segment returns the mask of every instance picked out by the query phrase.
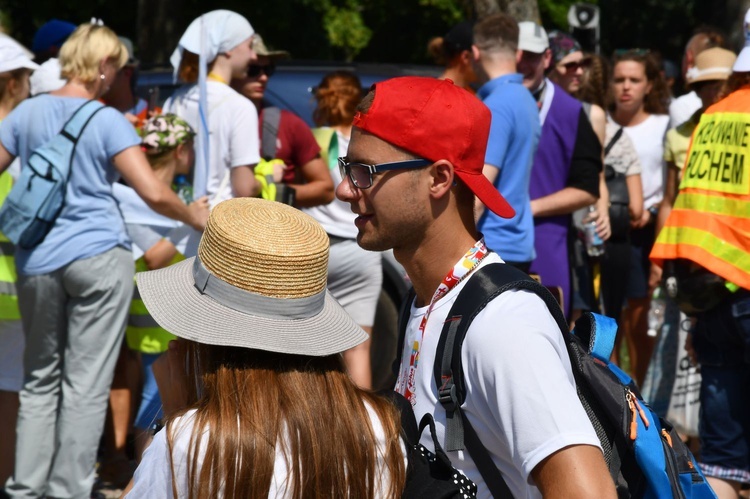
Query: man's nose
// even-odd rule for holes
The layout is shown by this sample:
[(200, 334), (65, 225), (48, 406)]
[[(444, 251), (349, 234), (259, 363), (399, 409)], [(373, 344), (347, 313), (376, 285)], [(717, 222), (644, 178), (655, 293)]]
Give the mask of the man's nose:
[(335, 193), (336, 197), (343, 202), (349, 202), (355, 199), (360, 193), (359, 189), (354, 186), (347, 175), (340, 184), (336, 187)]

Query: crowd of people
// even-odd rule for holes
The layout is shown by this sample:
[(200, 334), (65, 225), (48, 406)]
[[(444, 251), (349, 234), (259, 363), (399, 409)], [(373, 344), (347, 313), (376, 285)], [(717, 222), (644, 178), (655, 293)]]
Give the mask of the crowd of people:
[[(400, 497), (409, 479), (409, 443), (401, 430), (404, 414), (391, 395), (373, 390), (369, 348), (382, 282), (382, 251), (391, 250), (414, 286), (413, 302), (405, 304), (395, 390), (409, 402), (417, 421), (433, 416), (436, 438), (445, 449), (448, 420), (433, 378), (442, 328), (452, 304), (477, 269), (505, 262), (536, 278), (553, 293), (572, 329), (583, 312), (598, 312), (614, 318), (620, 327), (613, 359), (642, 386), (664, 375), (652, 360), (674, 346), (701, 366), (699, 439), (692, 448), (718, 498), (738, 498), (750, 485), (750, 304), (750, 178), (744, 168), (750, 112), (750, 40), (738, 56), (716, 28), (699, 28), (686, 44), (682, 70), (687, 92), (676, 98), (667, 80), (669, 68), (656, 51), (629, 47), (607, 57), (585, 51), (573, 35), (501, 14), (459, 23), (427, 47), (445, 71), (440, 78), (396, 77), (364, 90), (354, 72), (332, 71), (315, 87), (314, 129), (293, 112), (266, 105), (264, 93), (284, 50), (270, 50), (245, 16), (217, 9), (197, 18), (186, 28), (170, 60), (180, 86), (159, 109), (134, 93), (138, 62), (133, 44), (96, 20), (79, 25), (53, 19), (37, 31), (31, 50), (0, 34), (0, 203), (9, 195), (33, 152), (56, 136), (72, 116), (92, 99), (106, 104), (86, 123), (72, 155), (63, 208), (40, 244), (26, 248), (0, 236), (0, 497), (87, 498), (105, 486), (129, 497), (308, 497)], [(577, 395), (573, 372), (559, 328), (543, 301), (531, 293), (513, 289), (492, 300), (472, 322), (461, 351), (467, 395), (461, 408), (514, 497), (617, 497), (601, 443)], [(476, 497), (492, 497), (475, 455), (448, 448), (449, 461), (476, 487)], [(690, 325), (686, 345), (659, 341), (655, 317)], [(678, 313), (653, 310), (656, 294)]]

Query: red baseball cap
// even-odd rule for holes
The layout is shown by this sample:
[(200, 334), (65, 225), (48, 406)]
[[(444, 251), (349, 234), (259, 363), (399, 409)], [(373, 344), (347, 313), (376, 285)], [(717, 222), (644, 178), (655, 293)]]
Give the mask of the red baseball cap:
[(409, 76), (390, 79), (374, 84), (371, 88), (374, 93), (374, 102), (366, 113), (357, 113), (352, 124), (391, 144), (423, 158), (434, 162), (444, 159), (452, 163), (455, 173), (492, 212), (503, 218), (512, 218), (515, 214), (514, 210), (482, 173), (490, 128), (491, 114), (488, 108), (477, 98), (448, 79), (444, 80), (427, 77), (413, 77)]

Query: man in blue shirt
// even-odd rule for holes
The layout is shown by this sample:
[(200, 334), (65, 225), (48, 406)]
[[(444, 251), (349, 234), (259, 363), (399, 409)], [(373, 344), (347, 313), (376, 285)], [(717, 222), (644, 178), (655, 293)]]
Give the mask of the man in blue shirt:
[(529, 185), (532, 164), (541, 132), (537, 106), (533, 97), (523, 85), (523, 76), (515, 70), (521, 53), (518, 49), (519, 28), (515, 20), (506, 14), (496, 14), (479, 21), (474, 28), (474, 43), (472, 48), (477, 72), (481, 82), (485, 82), (477, 94), (491, 111), (492, 120), (483, 173), (516, 211), (516, 217), (509, 219), (504, 219), (487, 210), (478, 201), (475, 209), (479, 229), (483, 234), (488, 247), (500, 254), (505, 261), (528, 272), (531, 262), (535, 258), (533, 217), (530, 207)]

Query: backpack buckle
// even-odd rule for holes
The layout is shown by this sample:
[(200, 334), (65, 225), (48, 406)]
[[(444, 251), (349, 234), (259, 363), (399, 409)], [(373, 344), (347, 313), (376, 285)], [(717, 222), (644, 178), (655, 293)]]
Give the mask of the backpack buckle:
[(453, 382), (452, 377), (449, 377), (438, 390), (438, 400), (448, 413), (455, 411), (458, 405), (457, 403), (456, 386)]

